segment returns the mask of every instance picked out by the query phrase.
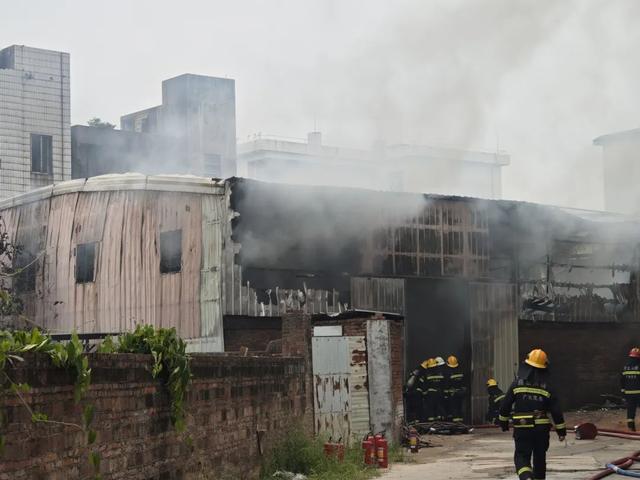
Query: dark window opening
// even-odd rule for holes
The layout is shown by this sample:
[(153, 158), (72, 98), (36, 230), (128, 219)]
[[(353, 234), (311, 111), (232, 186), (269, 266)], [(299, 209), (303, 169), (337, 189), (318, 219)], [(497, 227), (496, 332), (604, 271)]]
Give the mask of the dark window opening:
[(76, 279), (76, 283), (86, 283), (93, 282), (95, 277), (96, 243), (77, 244), (76, 251), (76, 268), (75, 273)]
[(160, 233), (160, 273), (173, 273), (181, 271), (181, 267), (182, 239), (181, 230), (173, 230), (175, 231), (163, 232)]
[(36, 256), (30, 252), (25, 250), (18, 253), (15, 258), (15, 267), (16, 275), (14, 280), (15, 290), (17, 294), (34, 292), (36, 288), (36, 283), (37, 265)]
[(48, 135), (31, 134), (31, 171), (34, 173), (38, 173), (51, 175), (53, 173), (52, 158), (52, 136)]

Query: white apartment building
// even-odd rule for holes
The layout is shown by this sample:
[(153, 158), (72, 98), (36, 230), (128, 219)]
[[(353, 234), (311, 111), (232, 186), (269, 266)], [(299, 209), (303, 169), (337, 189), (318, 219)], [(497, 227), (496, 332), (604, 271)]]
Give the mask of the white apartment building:
[(0, 50), (0, 198), (5, 198), (56, 182), (71, 179), (70, 95), (70, 59), (67, 53), (28, 47), (19, 45), (14, 45)]
[(310, 185), (328, 185), (405, 192), (468, 196), (491, 199), (502, 198), (501, 169), (510, 164), (510, 156), (502, 152), (494, 153), (415, 145), (388, 145), (369, 150), (362, 150), (324, 145), (320, 132), (311, 132), (306, 140), (258, 135), (246, 142), (238, 143), (238, 168), (241, 176), (269, 182)]

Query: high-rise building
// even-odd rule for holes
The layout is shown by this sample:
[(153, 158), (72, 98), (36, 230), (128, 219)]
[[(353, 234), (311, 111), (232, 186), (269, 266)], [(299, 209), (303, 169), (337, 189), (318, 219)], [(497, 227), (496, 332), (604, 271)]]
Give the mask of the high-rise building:
[(69, 75), (70, 71), (70, 59), (67, 53), (28, 47), (19, 45), (14, 45), (0, 50), (0, 199), (71, 178), (70, 97)]
[(162, 105), (126, 115), (121, 118), (121, 129), (134, 132), (159, 134), (175, 138), (183, 142), (184, 151), (180, 158), (179, 169), (174, 173), (190, 173), (210, 177), (228, 177), (236, 174), (235, 80), (189, 74), (184, 74), (162, 82)]
[(640, 128), (632, 130), (617, 132), (600, 136), (593, 140), (593, 144), (602, 147), (603, 156), (604, 190), (604, 208), (608, 211), (634, 215), (640, 215), (640, 191), (637, 187), (640, 183)]

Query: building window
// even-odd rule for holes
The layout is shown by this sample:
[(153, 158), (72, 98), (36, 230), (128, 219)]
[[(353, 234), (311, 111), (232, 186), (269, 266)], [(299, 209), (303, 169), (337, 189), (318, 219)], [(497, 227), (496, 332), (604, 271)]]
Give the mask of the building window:
[(76, 270), (75, 268), (76, 283), (86, 283), (93, 282), (95, 278), (96, 243), (87, 243), (83, 244), (78, 244), (76, 248)]
[(181, 267), (182, 239), (181, 230), (173, 230), (175, 231), (161, 232), (160, 235), (160, 273), (173, 273), (181, 271)]
[(31, 172), (36, 173), (51, 175), (53, 173), (52, 160), (52, 136), (48, 135), (31, 134)]

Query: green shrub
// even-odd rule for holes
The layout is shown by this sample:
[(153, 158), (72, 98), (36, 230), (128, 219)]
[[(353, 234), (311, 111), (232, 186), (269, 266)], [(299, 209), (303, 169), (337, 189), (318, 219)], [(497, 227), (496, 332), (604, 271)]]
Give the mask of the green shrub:
[(367, 468), (363, 463), (363, 453), (359, 445), (354, 446), (346, 449), (344, 461), (341, 462), (334, 458), (327, 458), (324, 454), (324, 440), (310, 437), (299, 427), (293, 427), (285, 436), (271, 451), (263, 468), (262, 475), (263, 479), (271, 478), (276, 471), (284, 471), (303, 474), (308, 476), (310, 480), (365, 480), (379, 474), (375, 469)]

